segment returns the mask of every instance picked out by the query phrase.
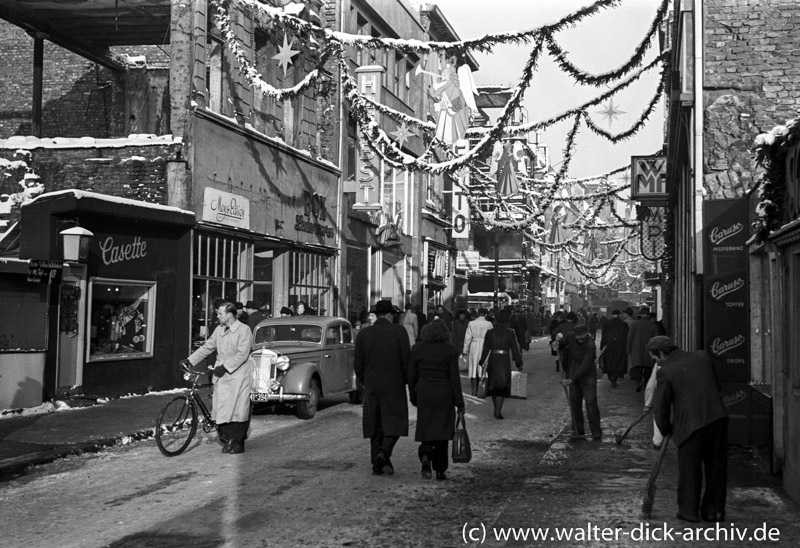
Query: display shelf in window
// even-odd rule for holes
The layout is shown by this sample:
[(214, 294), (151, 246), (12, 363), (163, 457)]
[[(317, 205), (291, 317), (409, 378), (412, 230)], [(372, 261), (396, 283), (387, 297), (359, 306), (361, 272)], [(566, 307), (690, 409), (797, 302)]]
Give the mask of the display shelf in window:
[(90, 336), (87, 343), (88, 362), (147, 358), (152, 357), (155, 326), (156, 283), (150, 281), (122, 280), (92, 277), (89, 286), (89, 314)]

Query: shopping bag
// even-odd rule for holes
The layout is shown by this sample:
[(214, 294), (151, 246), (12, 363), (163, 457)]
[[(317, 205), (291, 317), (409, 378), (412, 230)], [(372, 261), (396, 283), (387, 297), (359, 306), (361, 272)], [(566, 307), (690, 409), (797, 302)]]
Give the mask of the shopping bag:
[(486, 373), (486, 369), (484, 368), (478, 385), (476, 397), (481, 399), (485, 399), (488, 395), (488, 377)]
[(467, 358), (464, 354), (460, 354), (459, 357), (458, 362), (459, 370), (462, 371), (466, 371), (468, 370), (469, 366)]
[(510, 397), (523, 398), (527, 398), (527, 374), (519, 371), (511, 371), (511, 386)]
[(453, 463), (469, 463), (472, 455), (470, 442), (466, 428), (463, 414), (459, 413), (457, 417), (456, 427), (452, 441), (452, 459)]

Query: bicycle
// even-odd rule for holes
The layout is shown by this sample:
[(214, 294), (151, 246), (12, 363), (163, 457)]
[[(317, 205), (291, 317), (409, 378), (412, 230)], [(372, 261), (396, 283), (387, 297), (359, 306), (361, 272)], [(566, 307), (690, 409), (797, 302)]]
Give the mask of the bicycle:
[(198, 386), (200, 377), (206, 375), (206, 371), (195, 371), (181, 363), (181, 368), (184, 372), (184, 379), (193, 383), (187, 395), (177, 396), (168, 402), (158, 417), (155, 432), (156, 441), (161, 453), (168, 457), (178, 456), (186, 450), (196, 434), (198, 423), (198, 407), (202, 416), (201, 426), (204, 433), (209, 434), (215, 431), (217, 427), (211, 416), (209, 409), (198, 393)]

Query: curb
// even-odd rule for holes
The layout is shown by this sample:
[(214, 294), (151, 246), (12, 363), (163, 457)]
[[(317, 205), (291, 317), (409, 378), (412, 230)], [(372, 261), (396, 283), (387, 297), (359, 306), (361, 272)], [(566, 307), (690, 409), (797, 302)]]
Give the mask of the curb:
[(71, 456), (99, 452), (110, 447), (126, 445), (130, 443), (155, 438), (155, 428), (150, 428), (146, 430), (141, 430), (133, 434), (119, 436), (111, 438), (105, 438), (71, 444), (63, 444), (48, 450), (5, 459), (0, 462), (0, 482), (30, 474), (35, 466), (46, 464)]

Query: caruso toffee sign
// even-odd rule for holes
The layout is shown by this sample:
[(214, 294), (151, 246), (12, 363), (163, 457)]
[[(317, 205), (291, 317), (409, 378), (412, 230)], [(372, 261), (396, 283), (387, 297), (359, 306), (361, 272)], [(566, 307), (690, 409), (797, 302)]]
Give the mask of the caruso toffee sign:
[(749, 339), (749, 298), (748, 259), (746, 250), (747, 230), (747, 209), (744, 199), (712, 200), (704, 202), (703, 216), (704, 254), (704, 333), (705, 349), (718, 360), (720, 380), (727, 383), (749, 382), (750, 378)]

